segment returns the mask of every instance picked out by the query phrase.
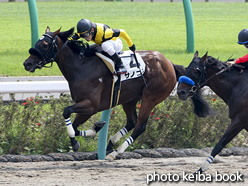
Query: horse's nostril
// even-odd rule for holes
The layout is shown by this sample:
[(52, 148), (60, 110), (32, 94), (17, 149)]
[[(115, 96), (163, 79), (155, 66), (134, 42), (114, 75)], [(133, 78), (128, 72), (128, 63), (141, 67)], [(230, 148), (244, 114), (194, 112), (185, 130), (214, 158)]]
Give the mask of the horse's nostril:
[(182, 100), (186, 100), (188, 96), (187, 95), (185, 91), (178, 91), (177, 94), (178, 94), (178, 98)]
[(183, 91), (178, 91), (177, 94), (179, 95), (183, 95), (187, 92)]
[(30, 62), (26, 63), (24, 61), (23, 65), (27, 67), (32, 66), (32, 62), (31, 64)]

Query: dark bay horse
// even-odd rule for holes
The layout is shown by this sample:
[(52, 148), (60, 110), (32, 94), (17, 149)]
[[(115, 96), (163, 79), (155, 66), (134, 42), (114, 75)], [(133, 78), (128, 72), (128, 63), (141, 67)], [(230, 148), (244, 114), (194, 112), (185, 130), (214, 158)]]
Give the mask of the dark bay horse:
[[(216, 155), (220, 153), (223, 148), (243, 129), (248, 130), (248, 87), (247, 89), (248, 81), (248, 71), (244, 69), (243, 73), (240, 73), (240, 69), (236, 66), (229, 67), (224, 63), (206, 54), (202, 58), (198, 56), (198, 52), (196, 52), (192, 61), (187, 68), (186, 72), (186, 76), (180, 77), (179, 82), (180, 82), (177, 88), (177, 93), (180, 99), (185, 100), (194, 94), (194, 92), (200, 89), (205, 86), (209, 86), (220, 98), (222, 98), (229, 108), (229, 118), (231, 119), (231, 123), (222, 137), (212, 150), (211, 154), (196, 173), (206, 171)], [(201, 108), (209, 105), (203, 104), (202, 103)]]
[[(49, 26), (44, 34), (37, 43), (34, 48), (30, 48), (30, 56), (24, 61), (25, 71), (34, 72), (36, 68), (41, 68), (46, 64), (55, 61), (65, 78), (68, 82), (72, 99), (76, 103), (65, 108), (63, 114), (67, 127), (73, 150), (77, 151), (80, 145), (74, 136), (95, 136), (98, 131), (102, 128), (103, 123), (99, 122), (95, 124), (93, 129), (85, 131), (79, 131), (77, 128), (96, 113), (110, 108), (110, 101), (113, 76), (100, 58), (94, 55), (89, 57), (80, 57), (78, 51), (72, 48), (76, 48), (70, 41), (68, 45), (64, 45), (68, 39), (74, 32), (74, 28), (61, 33), (59, 28), (56, 32), (50, 32)], [(137, 51), (146, 64), (144, 78), (147, 84), (147, 88), (145, 87), (143, 79), (140, 77), (122, 82), (120, 95), (118, 104), (121, 104), (126, 114), (127, 122), (124, 128), (119, 131), (110, 139), (107, 147), (107, 151), (113, 151), (105, 158), (110, 159), (114, 159), (119, 153), (123, 153), (130, 144), (141, 134), (145, 131), (148, 118), (152, 109), (158, 104), (167, 98), (174, 88), (178, 77), (184, 73), (184, 67), (179, 65), (174, 65), (160, 53), (156, 51)], [(134, 128), (131, 136), (114, 152), (113, 147), (120, 138)], [(138, 114), (136, 112), (136, 104), (141, 99), (141, 107)], [(76, 118), (71, 125), (70, 115), (76, 112)]]

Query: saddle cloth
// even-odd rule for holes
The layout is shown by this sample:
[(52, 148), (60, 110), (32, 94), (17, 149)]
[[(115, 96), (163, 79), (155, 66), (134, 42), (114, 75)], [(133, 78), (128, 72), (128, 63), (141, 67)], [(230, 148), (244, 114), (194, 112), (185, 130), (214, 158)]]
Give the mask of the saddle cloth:
[(136, 55), (140, 68), (140, 70), (137, 66), (137, 64), (135, 60), (134, 55), (132, 51), (124, 51), (123, 53), (119, 55), (121, 57), (123, 64), (127, 70), (127, 73), (123, 74), (120, 75), (116, 73), (115, 69), (115, 65), (113, 61), (111, 59), (100, 53), (96, 53), (97, 56), (101, 58), (108, 68), (113, 75), (113, 81), (112, 88), (111, 92), (110, 105), (109, 109), (117, 105), (118, 104), (121, 86), (121, 82), (127, 80), (139, 77), (145, 72), (145, 64), (141, 57), (137, 52)]

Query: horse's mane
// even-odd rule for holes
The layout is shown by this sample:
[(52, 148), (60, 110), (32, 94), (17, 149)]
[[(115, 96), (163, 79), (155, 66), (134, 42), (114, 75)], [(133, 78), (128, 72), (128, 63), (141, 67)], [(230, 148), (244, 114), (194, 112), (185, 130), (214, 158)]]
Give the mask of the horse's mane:
[(61, 32), (58, 34), (59, 38), (64, 42), (67, 42), (65, 41), (69, 38), (67, 37), (71, 37), (74, 32), (74, 27), (73, 27), (67, 31)]
[(210, 115), (214, 113), (213, 112), (209, 106), (209, 104), (204, 100), (202, 96), (202, 92), (201, 90), (197, 90), (193, 96), (191, 98), (193, 102), (194, 106), (194, 112), (197, 116), (201, 117), (205, 117)]
[[(234, 61), (234, 59), (233, 58), (229, 58), (227, 61), (223, 62), (218, 59), (219, 58), (215, 59), (214, 57), (210, 56), (209, 57), (208, 55), (207, 60), (206, 66), (210, 68), (214, 69), (214, 68), (220, 71), (221, 70), (224, 68), (228, 68), (228, 65), (225, 63), (228, 61)], [(229, 70), (226, 71), (230, 71), (230, 69), (235, 69), (239, 71), (241, 74), (243, 71), (243, 70), (248, 68), (248, 63), (244, 63), (240, 64), (235, 64), (232, 66), (231, 66)]]
[(215, 69), (220, 70), (224, 67), (227, 67), (226, 63), (223, 62), (218, 59), (220, 58), (215, 58), (211, 56), (207, 56), (207, 59), (206, 66), (210, 68), (217, 68)]
[[(70, 49), (76, 53), (79, 53), (84, 51), (87, 46), (87, 44), (83, 43), (83, 41), (78, 40), (76, 41), (72, 40), (74, 41), (69, 41), (67, 45), (68, 45)], [(74, 31), (74, 27), (73, 27), (67, 31), (61, 32), (58, 34), (58, 36), (63, 42), (66, 42), (67, 39), (73, 35)]]

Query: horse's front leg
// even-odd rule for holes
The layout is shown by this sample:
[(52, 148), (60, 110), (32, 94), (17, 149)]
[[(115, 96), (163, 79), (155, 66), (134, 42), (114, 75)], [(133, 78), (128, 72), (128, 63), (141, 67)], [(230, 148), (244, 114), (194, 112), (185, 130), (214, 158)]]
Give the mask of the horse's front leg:
[[(220, 153), (223, 148), (240, 132), (243, 128), (242, 124), (241, 120), (242, 121), (240, 117), (237, 117), (233, 119), (230, 126), (229, 126), (224, 134), (220, 140), (215, 146), (211, 153), (211, 154), (204, 162), (199, 170), (194, 173), (194, 175), (201, 173), (207, 170), (208, 170), (209, 165), (213, 162), (215, 156)], [(247, 120), (242, 120), (245, 121)]]
[[(73, 148), (73, 151), (77, 151), (78, 150), (80, 146), (79, 142), (75, 139), (75, 136), (89, 136), (94, 137), (99, 130), (103, 127), (105, 123), (104, 121), (96, 122), (94, 125), (93, 129), (88, 130), (84, 131), (80, 131), (77, 129), (79, 125), (83, 123), (89, 119), (93, 114), (95, 114), (97, 109), (95, 109), (89, 100), (84, 100), (84, 101), (77, 103), (71, 106), (69, 106), (64, 109), (63, 116), (65, 120), (67, 128), (68, 134), (71, 140), (71, 144)], [(77, 113), (77, 115), (73, 123), (73, 125), (70, 118), (71, 113)]]

